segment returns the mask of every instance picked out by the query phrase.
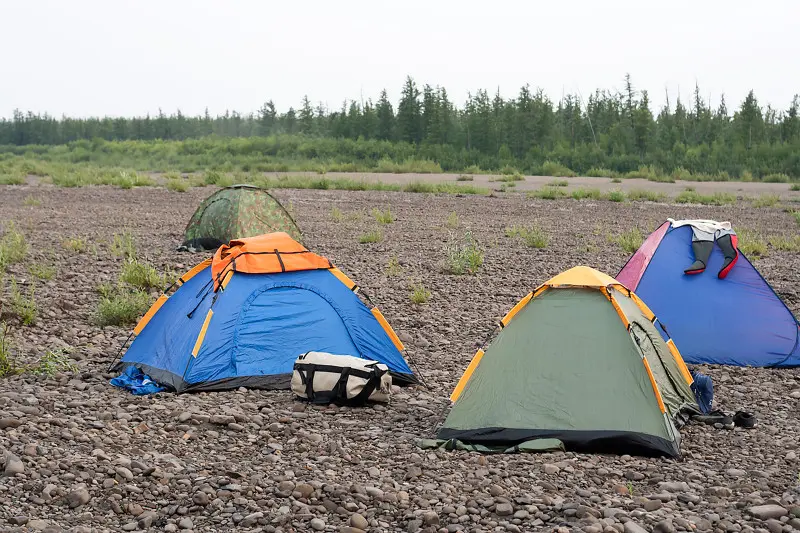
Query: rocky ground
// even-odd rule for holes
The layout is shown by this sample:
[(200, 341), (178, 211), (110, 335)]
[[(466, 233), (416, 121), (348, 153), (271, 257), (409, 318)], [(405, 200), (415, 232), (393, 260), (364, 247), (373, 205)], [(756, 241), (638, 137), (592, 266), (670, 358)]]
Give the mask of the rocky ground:
[[(223, 393), (135, 397), (109, 385), (106, 370), (130, 328), (93, 326), (91, 318), (98, 300), (96, 285), (116, 279), (122, 263), (108, 252), (114, 233), (133, 232), (140, 255), (161, 269), (187, 270), (202, 257), (176, 251), (186, 221), (210, 188), (181, 193), (152, 188), (125, 190), (109, 188), (58, 189), (46, 186), (0, 187), (0, 225), (12, 219), (27, 238), (31, 250), (25, 263), (13, 265), (8, 274), (25, 287), (34, 282), (40, 311), (36, 325), (14, 329), (13, 337), (20, 359), (30, 362), (48, 349), (69, 346), (80, 371), (47, 378), (26, 374), (0, 381), (0, 485), (0, 531), (232, 531), (568, 531), (637, 533), (641, 531), (800, 531), (800, 370), (704, 368), (714, 378), (716, 401), (725, 410), (749, 409), (758, 415), (757, 429), (728, 431), (697, 424), (683, 429), (683, 460), (566, 454), (480, 456), (471, 453), (418, 450), (413, 441), (432, 435), (443, 415), (449, 393), (476, 349), (502, 315), (528, 290), (566, 268), (585, 263), (615, 275), (628, 256), (612, 238), (634, 226), (647, 233), (669, 216), (733, 220), (736, 226), (792, 236), (798, 227), (782, 209), (738, 205), (719, 208), (660, 204), (529, 200), (523, 196), (465, 197), (373, 192), (280, 191), (276, 193), (295, 213), (311, 249), (329, 257), (368, 292), (400, 335), (429, 388), (398, 390), (390, 405), (358, 409), (305, 407), (286, 391), (232, 391)], [(755, 263), (796, 314), (800, 311), (799, 255), (773, 250)], [(470, 230), (485, 252), (485, 262), (477, 276), (452, 276), (442, 271), (446, 248)], [(536, 223), (551, 235), (545, 249), (530, 248), (505, 234), (506, 226)], [(396, 222), (382, 226), (383, 241), (359, 245), (359, 236), (379, 225), (369, 211), (390, 206)], [(32, 264), (55, 265), (58, 275), (51, 281), (33, 281), (27, 270)], [(430, 301), (417, 305), (409, 300), (414, 283), (431, 290)], [(83, 238), (88, 248), (82, 253), (63, 247), (64, 240)]]

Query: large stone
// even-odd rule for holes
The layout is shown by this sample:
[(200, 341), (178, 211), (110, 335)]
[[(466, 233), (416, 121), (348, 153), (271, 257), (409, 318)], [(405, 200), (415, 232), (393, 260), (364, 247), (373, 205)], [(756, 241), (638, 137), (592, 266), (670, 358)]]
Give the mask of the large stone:
[(90, 501), (91, 497), (87, 489), (85, 488), (81, 488), (67, 494), (66, 498), (69, 508), (75, 508), (86, 504)]
[(23, 424), (21, 420), (14, 418), (0, 418), (0, 429), (12, 428), (16, 428)]
[(779, 505), (773, 504), (768, 504), (751, 507), (747, 511), (755, 517), (761, 520), (776, 519), (784, 516), (788, 514), (788, 510)]
[(350, 518), (349, 522), (350, 526), (352, 526), (359, 529), (364, 530), (368, 529), (369, 523), (366, 518), (361, 515), (355, 512)]
[(5, 466), (4, 471), (4, 475), (10, 477), (20, 474), (24, 473), (25, 469), (23, 462), (17, 456), (13, 454), (9, 454), (6, 458)]
[(495, 512), (498, 516), (508, 516), (513, 514), (513, 506), (509, 503), (502, 502), (496, 505)]
[(633, 520), (630, 520), (624, 524), (624, 533), (648, 533), (646, 529), (634, 522)]
[(325, 522), (321, 519), (317, 518), (310, 520), (310, 527), (316, 531), (322, 531), (324, 530), (326, 526)]

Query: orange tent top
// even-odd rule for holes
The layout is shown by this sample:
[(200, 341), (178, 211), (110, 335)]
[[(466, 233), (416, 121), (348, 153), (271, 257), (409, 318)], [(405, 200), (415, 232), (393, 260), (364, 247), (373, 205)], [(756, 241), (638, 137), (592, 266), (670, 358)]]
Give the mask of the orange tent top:
[(334, 268), (328, 259), (311, 252), (284, 232), (276, 232), (255, 237), (233, 240), (229, 243), (221, 246), (216, 252), (212, 261), (212, 275), (216, 290), (223, 281), (228, 272), (261, 273), (273, 273)]
[(574, 286), (579, 287), (602, 288), (615, 285), (622, 286), (620, 282), (609, 276), (590, 267), (584, 266), (576, 266), (555, 276), (541, 286), (556, 287)]

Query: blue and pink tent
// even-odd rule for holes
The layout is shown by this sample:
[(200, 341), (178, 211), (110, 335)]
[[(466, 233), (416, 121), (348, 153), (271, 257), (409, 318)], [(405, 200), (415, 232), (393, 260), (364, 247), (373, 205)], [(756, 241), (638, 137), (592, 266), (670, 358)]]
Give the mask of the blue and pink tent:
[(790, 310), (741, 251), (737, 262), (724, 280), (717, 277), (725, 257), (715, 244), (705, 273), (689, 276), (683, 272), (694, 260), (692, 248), (692, 228), (686, 225), (675, 227), (667, 221), (649, 236), (615, 278), (642, 298), (658, 317), (678, 347), (686, 363), (762, 367), (800, 367), (800, 325)]

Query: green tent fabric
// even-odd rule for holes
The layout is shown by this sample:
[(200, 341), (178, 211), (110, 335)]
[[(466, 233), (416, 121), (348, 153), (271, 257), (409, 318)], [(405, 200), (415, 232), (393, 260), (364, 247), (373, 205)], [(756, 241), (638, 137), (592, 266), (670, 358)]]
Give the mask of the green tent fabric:
[(494, 447), (509, 447), (534, 439), (558, 439), (568, 450), (584, 452), (679, 456), (681, 439), (672, 419), (684, 408), (697, 408), (689, 385), (690, 376), (681, 370), (682, 361), (676, 349), (673, 353), (646, 316), (651, 314), (644, 304), (637, 303), (626, 289), (609, 278), (608, 286), (585, 286), (585, 276), (578, 275), (574, 284), (561, 282), (543, 286), (518, 305), (499, 334), (461, 379), (466, 381), (437, 437), (445, 441), (453, 439), (467, 444)]
[(212, 250), (232, 240), (256, 236), (274, 232), (285, 232), (298, 242), (302, 242), (302, 235), (295, 222), (283, 205), (266, 190), (250, 185), (233, 185), (219, 190), (204, 200), (195, 212), (186, 227), (184, 241), (179, 249), (193, 251)]
[(564, 452), (565, 448), (562, 442), (556, 439), (535, 439), (527, 441), (511, 446), (488, 446), (477, 444), (468, 444), (456, 439), (447, 440), (435, 439), (419, 439), (416, 443), (419, 448), (426, 449), (437, 449), (450, 450), (469, 451), (487, 454), (532, 453), (557, 452)]

